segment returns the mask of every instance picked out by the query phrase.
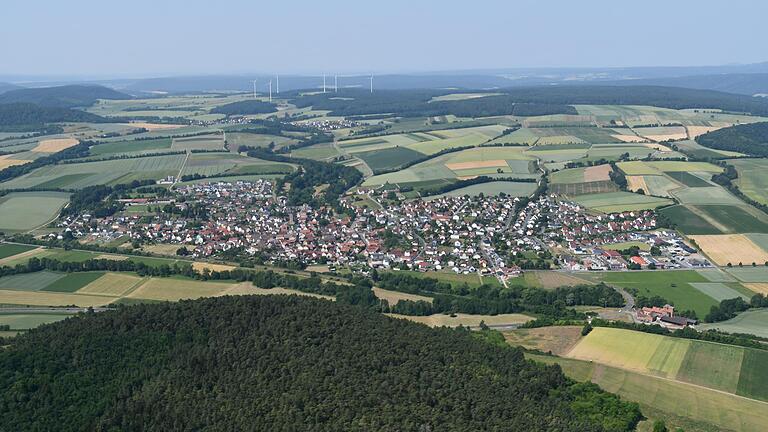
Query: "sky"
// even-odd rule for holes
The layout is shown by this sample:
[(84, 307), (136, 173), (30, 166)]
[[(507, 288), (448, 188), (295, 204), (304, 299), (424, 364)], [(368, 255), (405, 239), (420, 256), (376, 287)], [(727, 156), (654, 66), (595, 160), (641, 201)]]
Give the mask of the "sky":
[(699, 66), (768, 61), (765, 43), (768, 39), (768, 2), (761, 0), (645, 0), (641, 2), (590, 0), (468, 0), (309, 1), (169, 0), (92, 1), (88, 0), (3, 0), (0, 10), (0, 75), (76, 76), (109, 78), (254, 72), (305, 74), (329, 71), (340, 73), (390, 73), (533, 67)]

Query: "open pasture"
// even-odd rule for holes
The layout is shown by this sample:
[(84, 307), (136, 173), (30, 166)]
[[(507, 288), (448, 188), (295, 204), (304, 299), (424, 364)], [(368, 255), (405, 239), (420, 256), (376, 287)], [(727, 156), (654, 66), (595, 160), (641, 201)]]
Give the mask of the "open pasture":
[(563, 355), (571, 350), (581, 337), (582, 326), (557, 326), (555, 327), (547, 327), (528, 329), (520, 329), (505, 331), (503, 332), (505, 339), (510, 345), (517, 346), (521, 346), (527, 349), (535, 349), (545, 352), (550, 352), (555, 355)]
[(694, 235), (690, 236), (709, 258), (717, 264), (722, 266), (730, 263), (735, 265), (737, 263), (750, 264), (754, 262), (762, 264), (768, 261), (768, 252), (756, 244), (745, 235), (741, 234), (724, 234), (722, 235)]
[(658, 207), (671, 204), (672, 200), (645, 195), (637, 194), (626, 192), (610, 192), (597, 194), (581, 195), (573, 198), (574, 201), (590, 209), (605, 213), (649, 209), (654, 209)]
[(69, 201), (69, 194), (58, 192), (19, 192), (0, 197), (0, 231), (13, 232), (28, 231), (52, 221)]
[(291, 157), (304, 158), (316, 160), (322, 160), (336, 157), (340, 155), (340, 153), (332, 143), (322, 143), (320, 144), (316, 144), (312, 146), (296, 149), (291, 151)]
[(733, 333), (740, 333), (751, 334), (763, 337), (768, 337), (768, 308), (750, 310), (740, 313), (735, 317), (729, 320), (715, 323), (707, 323), (699, 325), (699, 328), (704, 330), (711, 329), (715, 329), (726, 332)]

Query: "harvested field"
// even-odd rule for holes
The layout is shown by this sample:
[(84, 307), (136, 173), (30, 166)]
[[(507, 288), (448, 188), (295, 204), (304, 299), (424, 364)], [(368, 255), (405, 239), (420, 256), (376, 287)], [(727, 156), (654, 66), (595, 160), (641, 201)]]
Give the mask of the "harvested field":
[[(742, 285), (754, 292), (756, 293), (760, 293), (766, 295), (768, 295), (768, 283), (763, 283), (758, 282), (754, 283), (742, 283)], [(766, 326), (766, 329), (768, 329), (768, 326)]]
[(726, 234), (722, 235), (694, 235), (690, 236), (705, 253), (718, 265), (725, 265), (729, 263), (736, 264), (740, 262), (746, 264), (751, 264), (752, 262), (761, 263), (768, 261), (768, 253), (753, 242), (746, 236), (742, 234)]
[(149, 131), (163, 130), (176, 129), (181, 128), (187, 125), (165, 124), (161, 124), (145, 122), (133, 122), (126, 124), (126, 126), (138, 128), (143, 128)]
[(584, 182), (606, 181), (610, 181), (610, 174), (612, 170), (611, 166), (607, 164), (584, 168)]
[(234, 269), (237, 267), (230, 265), (220, 264), (201, 262), (194, 262), (192, 265), (193, 269), (197, 271), (202, 271), (206, 268), (211, 271), (215, 271), (219, 272), (224, 271), (229, 271)]
[(461, 162), (451, 163), (445, 164), (446, 167), (452, 170), (474, 169), (477, 168), (500, 167), (508, 167), (506, 160), (499, 159), (497, 160), (474, 161), (470, 162)]
[(425, 324), (431, 327), (438, 327), (442, 326), (451, 327), (456, 327), (460, 325), (474, 327), (478, 327), (483, 320), (487, 326), (494, 326), (517, 325), (533, 319), (533, 317), (521, 314), (478, 315), (458, 314), (454, 317), (443, 314), (437, 314), (426, 316), (410, 316), (394, 314), (385, 314), (391, 317), (403, 319)]
[(277, 288), (279, 287), (268, 289), (255, 287), (251, 282), (244, 282), (233, 286), (216, 295), (218, 296), (229, 295), (292, 295), (305, 296), (328, 300), (335, 301), (335, 297), (303, 292), (297, 290), (282, 288)]
[(638, 142), (642, 142), (647, 141), (647, 139), (639, 136), (633, 135), (626, 135), (612, 134), (611, 136), (616, 139), (622, 142), (633, 143)]
[(45, 153), (54, 153), (76, 145), (80, 142), (76, 139), (72, 138), (62, 138), (58, 139), (52, 139), (40, 140), (38, 144), (32, 151), (36, 152)]
[(227, 283), (214, 283), (172, 278), (151, 278), (134, 291), (127, 295), (128, 298), (175, 301), (183, 299), (195, 299), (203, 297), (210, 297), (223, 294), (227, 289), (232, 288), (233, 284)]
[(65, 293), (33, 291), (0, 290), (0, 304), (24, 305), (43, 306), (60, 306), (75, 305), (80, 307), (97, 306), (102, 306), (110, 303), (115, 299), (111, 297)]
[(628, 188), (630, 191), (635, 192), (641, 189), (647, 193), (650, 193), (647, 186), (645, 182), (644, 176), (626, 176), (628, 184)]
[(510, 345), (517, 346), (521, 346), (527, 349), (537, 349), (543, 352), (550, 352), (556, 355), (561, 355), (569, 352), (581, 337), (582, 326), (558, 326), (554, 327), (546, 327), (530, 329), (518, 329), (503, 332), (505, 339)]
[(717, 130), (722, 128), (722, 126), (686, 126), (688, 137), (692, 139), (709, 132)]
[(550, 184), (550, 191), (555, 194), (570, 197), (581, 195), (606, 193), (619, 191), (618, 185), (611, 181), (599, 181), (595, 182), (567, 183), (556, 183)]
[(106, 273), (101, 277), (81, 288), (76, 292), (79, 294), (85, 294), (102, 295), (120, 297), (128, 293), (129, 291), (145, 281), (145, 278), (123, 273)]
[(27, 160), (21, 160), (13, 159), (14, 154), (9, 154), (11, 155), (6, 155), (0, 156), (0, 170), (4, 169), (11, 166), (20, 165), (31, 162)]
[(421, 301), (427, 302), (431, 304), (434, 300), (430, 297), (405, 293), (378, 288), (374, 287), (373, 291), (377, 298), (387, 300), (390, 306), (394, 306), (398, 302), (401, 300), (412, 301), (416, 302)]
[(538, 280), (540, 286), (545, 289), (552, 289), (564, 286), (591, 284), (593, 283), (563, 272), (555, 271), (535, 271), (526, 273), (533, 273)]

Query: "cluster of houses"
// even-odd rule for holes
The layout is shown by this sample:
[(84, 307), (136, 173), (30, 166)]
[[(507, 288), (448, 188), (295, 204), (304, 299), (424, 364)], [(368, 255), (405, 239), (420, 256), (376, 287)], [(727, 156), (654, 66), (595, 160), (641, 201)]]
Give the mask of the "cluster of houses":
[(636, 320), (642, 323), (659, 325), (666, 328), (673, 329), (680, 329), (688, 326), (697, 324), (697, 320), (692, 319), (681, 316), (675, 316), (674, 307), (668, 304), (661, 307), (642, 307), (634, 312)]
[(306, 120), (292, 123), (294, 124), (326, 132), (343, 129), (347, 129), (361, 126), (361, 123), (345, 119), (331, 120), (319, 119), (317, 120)]

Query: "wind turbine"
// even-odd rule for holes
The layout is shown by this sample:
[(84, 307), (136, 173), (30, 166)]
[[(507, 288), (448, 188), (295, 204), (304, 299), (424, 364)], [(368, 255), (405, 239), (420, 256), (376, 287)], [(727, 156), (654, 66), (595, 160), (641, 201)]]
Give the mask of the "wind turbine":
[(370, 76), (370, 93), (373, 93), (373, 83), (374, 77), (372, 73)]
[(323, 74), (323, 93), (326, 93), (326, 74)]
[(253, 96), (255, 100), (257, 98), (257, 94), (256, 87), (257, 80), (252, 80), (253, 88)]
[(279, 74), (277, 74), (276, 77), (276, 93), (279, 94)]
[(269, 101), (271, 104), (272, 100), (272, 80), (270, 80), (269, 83)]
[(337, 92), (338, 90), (338, 75), (334, 75), (334, 92)]

